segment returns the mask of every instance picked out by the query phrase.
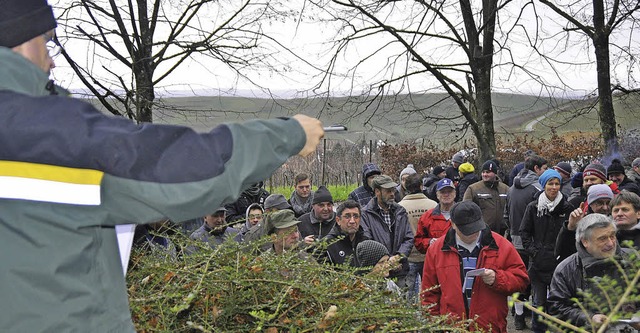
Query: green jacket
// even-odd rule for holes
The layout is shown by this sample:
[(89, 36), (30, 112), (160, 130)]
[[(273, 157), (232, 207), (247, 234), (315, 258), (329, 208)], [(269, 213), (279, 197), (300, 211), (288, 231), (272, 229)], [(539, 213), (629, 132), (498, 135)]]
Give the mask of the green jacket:
[(290, 157), (301, 150), (306, 140), (304, 131), (296, 120), (262, 120), (218, 126), (208, 133), (197, 133), (186, 127), (148, 124), (138, 125), (123, 118), (106, 116), (87, 103), (66, 97), (50, 96), (45, 87), (48, 81), (47, 75), (23, 57), (6, 48), (0, 47), (0, 247), (0, 332), (133, 332), (134, 328), (131, 318), (114, 228), (117, 224), (146, 223), (168, 218), (174, 221), (182, 221), (208, 214), (224, 203), (233, 201), (248, 185), (265, 179)]

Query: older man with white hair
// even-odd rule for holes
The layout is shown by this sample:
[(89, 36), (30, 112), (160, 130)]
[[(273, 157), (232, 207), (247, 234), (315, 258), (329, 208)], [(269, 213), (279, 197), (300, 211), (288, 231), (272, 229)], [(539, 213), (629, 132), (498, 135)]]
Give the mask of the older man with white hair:
[[(609, 259), (616, 257), (621, 259), (629, 252), (619, 246), (616, 236), (616, 225), (611, 217), (602, 214), (594, 213), (587, 216), (578, 224), (575, 237), (577, 252), (562, 261), (556, 269), (551, 282), (548, 300), (550, 314), (558, 319), (571, 322), (575, 326), (588, 328), (592, 326), (601, 326), (608, 317), (602, 309), (607, 307), (603, 299), (608, 295), (602, 295), (602, 290), (595, 286), (592, 278), (608, 276), (614, 279), (621, 278), (619, 269), (614, 261)], [(588, 291), (594, 297), (603, 301), (598, 308), (589, 305), (593, 302), (587, 302), (580, 291)], [(618, 261), (620, 265), (625, 265), (623, 261)], [(622, 286), (622, 280), (619, 281)]]

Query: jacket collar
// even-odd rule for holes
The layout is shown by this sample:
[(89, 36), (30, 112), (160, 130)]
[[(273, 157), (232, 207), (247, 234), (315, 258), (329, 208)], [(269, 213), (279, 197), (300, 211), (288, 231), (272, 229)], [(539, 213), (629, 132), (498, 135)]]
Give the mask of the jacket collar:
[(8, 90), (32, 96), (44, 96), (52, 94), (46, 89), (49, 83), (49, 79), (47, 74), (26, 58), (6, 47), (0, 47), (0, 90)]

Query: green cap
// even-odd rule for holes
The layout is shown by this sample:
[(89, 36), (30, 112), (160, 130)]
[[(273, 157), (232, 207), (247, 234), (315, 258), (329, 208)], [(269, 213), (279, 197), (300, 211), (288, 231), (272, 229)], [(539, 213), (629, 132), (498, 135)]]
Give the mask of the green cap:
[(281, 210), (273, 213), (269, 215), (269, 222), (274, 228), (279, 229), (284, 229), (298, 224), (300, 221), (295, 218), (294, 212), (288, 209), (284, 209), (286, 210)]

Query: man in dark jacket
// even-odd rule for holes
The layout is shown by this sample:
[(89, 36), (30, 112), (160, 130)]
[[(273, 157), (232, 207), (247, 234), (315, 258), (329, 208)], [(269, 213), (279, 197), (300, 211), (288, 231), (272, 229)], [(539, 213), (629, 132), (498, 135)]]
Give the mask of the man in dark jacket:
[(372, 163), (367, 163), (363, 165), (362, 175), (362, 179), (363, 185), (355, 189), (349, 194), (348, 199), (358, 202), (362, 207), (366, 206), (371, 199), (374, 195), (374, 191), (371, 185), (374, 177), (382, 173), (380, 169), (376, 164)]
[(640, 197), (634, 193), (627, 191), (622, 191), (610, 202), (611, 208), (611, 215), (615, 223), (618, 230), (616, 235), (619, 243), (623, 246), (625, 241), (631, 241), (633, 245), (636, 249), (640, 250)]
[(304, 240), (307, 245), (311, 245), (315, 241), (325, 237), (334, 226), (336, 221), (335, 214), (333, 210), (333, 199), (331, 194), (325, 186), (320, 186), (313, 196), (312, 211), (303, 215), (299, 219), (301, 224), (298, 224), (298, 228), (300, 235)]
[[(604, 215), (594, 213), (583, 218), (576, 231), (576, 242), (577, 252), (567, 258), (559, 264), (553, 275), (548, 299), (549, 307), (549, 313), (556, 318), (569, 322), (574, 325), (589, 330), (592, 323), (598, 326), (604, 323), (607, 318), (606, 310), (602, 311), (606, 306), (605, 296), (593, 283), (592, 278), (607, 276), (617, 280), (622, 288), (626, 287), (616, 264), (610, 259), (615, 257), (620, 265), (625, 265), (624, 261), (618, 260), (626, 256), (625, 251), (618, 244), (616, 238), (616, 228), (612, 219)], [(585, 300), (581, 291), (587, 291), (596, 299), (603, 300), (597, 308)], [(622, 313), (629, 316), (637, 310), (634, 304), (630, 304), (633, 308), (630, 313)], [(579, 304), (575, 299), (581, 300)]]
[[(534, 195), (542, 189), (538, 181), (539, 176), (547, 169), (547, 161), (543, 158), (537, 155), (531, 155), (526, 159), (524, 168), (515, 178), (512, 185), (507, 192), (507, 200), (505, 210), (505, 217), (509, 230), (511, 241), (518, 252), (521, 256), (524, 263), (528, 265), (529, 259), (522, 243), (520, 235), (520, 225), (528, 204), (534, 200)], [(514, 305), (516, 315), (515, 320), (516, 329), (524, 329), (525, 325), (524, 311), (524, 307), (523, 303), (516, 301)], [(525, 292), (520, 295), (520, 300), (527, 300), (530, 295), (530, 287)]]
[(328, 246), (326, 254), (326, 262), (333, 264), (344, 264), (346, 259), (351, 267), (360, 267), (356, 260), (355, 249), (360, 242), (367, 239), (364, 235), (364, 231), (360, 225), (361, 217), (361, 207), (356, 201), (348, 200), (338, 206), (336, 210), (336, 223), (327, 236), (322, 239), (332, 244)]
[(86, 102), (54, 94), (47, 74), (54, 64), (47, 51), (47, 43), (53, 43), (55, 16), (45, 0), (3, 0), (0, 15), (0, 179), (2, 189), (20, 188), (20, 191), (6, 190), (0, 194), (0, 243), (3, 247), (0, 257), (0, 283), (3, 287), (0, 299), (0, 321), (3, 332), (134, 332), (134, 325), (131, 319), (115, 227), (124, 224), (145, 224), (165, 219), (183, 221), (208, 214), (211, 209), (235, 199), (247, 185), (267, 177), (292, 155), (312, 153), (323, 134), (321, 122), (299, 114), (291, 119), (256, 120), (242, 124), (223, 124), (206, 133), (198, 133), (186, 127), (135, 123), (121, 117), (108, 117)]
[(269, 192), (263, 189), (264, 182), (259, 182), (252, 185), (241, 193), (240, 197), (235, 202), (225, 205), (227, 211), (226, 222), (233, 224), (245, 222), (247, 208), (252, 204), (256, 203), (264, 206), (265, 199), (269, 196)]
[(462, 201), (464, 195), (468, 187), (476, 183), (480, 180), (475, 173), (475, 169), (473, 165), (468, 162), (464, 162), (466, 163), (461, 164), (459, 168), (459, 173), (460, 179), (457, 186), (456, 191), (456, 202)]
[(610, 165), (607, 169), (607, 173), (608, 179), (616, 183), (620, 191), (625, 190), (640, 195), (640, 187), (633, 181), (626, 177), (624, 166), (622, 165), (621, 161), (617, 159), (613, 159)]
[(579, 191), (576, 191), (576, 187), (572, 192), (572, 194), (568, 199), (571, 204), (576, 208), (580, 207), (582, 203), (586, 201), (588, 190), (590, 186), (598, 184), (607, 184), (607, 179), (606, 170), (604, 166), (600, 163), (594, 162), (586, 166), (582, 173), (582, 185)]
[(402, 288), (407, 285), (405, 279), (408, 272), (408, 264), (407, 259), (413, 247), (414, 236), (409, 223), (406, 210), (395, 202), (395, 189), (397, 185), (388, 175), (379, 175), (372, 182), (375, 195), (364, 208), (362, 214), (362, 224), (365, 237), (384, 244), (392, 255), (393, 261), (400, 261), (402, 264), (402, 268), (394, 272), (389, 276), (398, 278), (397, 284)]
[(224, 207), (219, 207), (214, 213), (206, 215), (204, 218), (204, 224), (190, 235), (191, 239), (203, 242), (208, 243), (211, 248), (214, 248), (223, 243), (229, 238), (235, 238), (239, 231), (237, 229), (227, 226), (225, 219), (225, 215), (226, 211)]
[(464, 155), (462, 152), (458, 152), (453, 155), (453, 156), (451, 160), (451, 165), (448, 166), (445, 170), (445, 177), (454, 181), (454, 183), (458, 181), (459, 179), (459, 166), (464, 163)]

